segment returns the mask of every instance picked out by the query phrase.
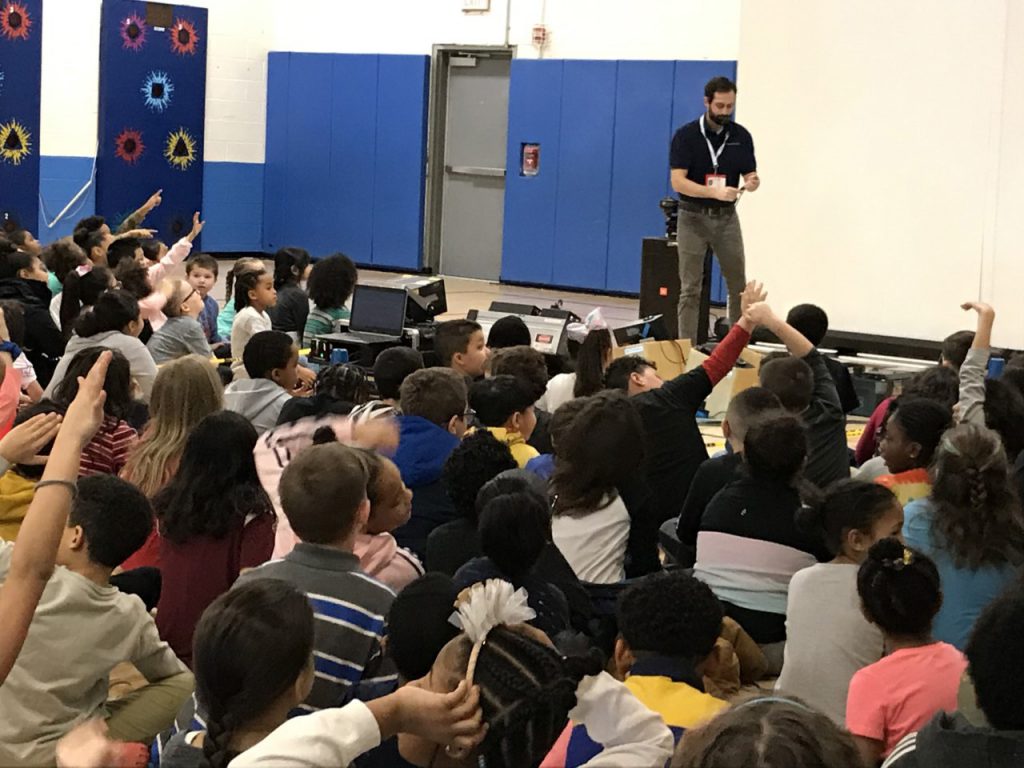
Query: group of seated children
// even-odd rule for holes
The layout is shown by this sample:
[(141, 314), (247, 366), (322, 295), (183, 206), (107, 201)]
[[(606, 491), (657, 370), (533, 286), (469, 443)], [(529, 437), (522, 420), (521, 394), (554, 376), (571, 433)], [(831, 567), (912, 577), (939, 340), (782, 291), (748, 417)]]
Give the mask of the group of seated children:
[[(1024, 511), (1024, 365), (1011, 359), (1001, 379), (986, 379), (994, 312), (976, 302), (977, 332), (948, 339), (941, 364), (920, 372), (874, 414), (855, 453), (847, 448), (846, 415), (857, 403), (845, 369), (819, 352), (828, 318), (811, 304), (777, 316), (759, 283), (745, 286), (740, 319), (698, 365), (668, 381), (642, 356), (614, 350), (608, 329), (593, 328), (579, 347), (575, 371), (555, 373), (518, 318), (505, 318), (486, 339), (478, 323), (457, 318), (437, 325), (432, 368), (416, 350), (395, 347), (378, 355), (371, 371), (345, 364), (306, 368), (299, 348), (342, 321), (359, 273), (342, 253), (316, 261), (298, 247), (281, 250), (270, 272), (260, 259), (239, 259), (228, 273), (224, 308), (211, 297), (219, 272), (216, 260), (189, 252), (204, 223), (168, 250), (138, 226), (160, 200), (156, 194), (117, 235), (97, 216), (81, 221), (73, 238), (44, 248), (19, 232), (0, 238), (0, 694), (0, 764), (15, 766), (161, 765), (165, 768), (350, 765), (366, 768), (601, 766), (907, 768), (917, 765), (1024, 766), (1024, 651)], [(697, 414), (760, 327), (786, 347), (758, 365), (759, 384), (733, 396), (722, 426), (728, 449), (709, 459)], [(127, 662), (137, 672), (127, 692), (115, 685)], [(168, 275), (185, 260), (185, 280)]]

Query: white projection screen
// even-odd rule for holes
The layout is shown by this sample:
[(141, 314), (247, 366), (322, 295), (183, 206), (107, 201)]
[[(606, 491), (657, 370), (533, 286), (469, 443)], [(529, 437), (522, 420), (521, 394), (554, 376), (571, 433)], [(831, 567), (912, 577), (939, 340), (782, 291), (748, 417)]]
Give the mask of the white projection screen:
[(860, 0), (854, 4), (829, 0), (743, 0), (736, 117), (753, 132), (762, 187), (739, 202), (750, 278), (763, 279), (778, 310), (809, 300), (826, 307), (835, 330), (934, 340), (975, 323), (958, 308), (961, 301), (980, 298), (994, 303), (997, 313), (995, 344), (1024, 348), (1024, 132), (1024, 4), (1011, 0), (971, 3), (954, 0)]

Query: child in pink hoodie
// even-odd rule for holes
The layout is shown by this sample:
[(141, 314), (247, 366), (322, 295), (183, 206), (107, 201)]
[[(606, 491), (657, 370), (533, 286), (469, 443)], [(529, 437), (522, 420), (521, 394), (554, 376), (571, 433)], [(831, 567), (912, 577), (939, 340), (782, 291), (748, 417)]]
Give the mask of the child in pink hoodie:
[(367, 492), (371, 507), (369, 517), (365, 529), (357, 535), (353, 552), (360, 560), (360, 566), (365, 572), (398, 592), (424, 573), (424, 568), (415, 554), (399, 546), (390, 532), (407, 522), (411, 513), (412, 492), (405, 486), (397, 466), (389, 459), (371, 451), (364, 451), (369, 473)]

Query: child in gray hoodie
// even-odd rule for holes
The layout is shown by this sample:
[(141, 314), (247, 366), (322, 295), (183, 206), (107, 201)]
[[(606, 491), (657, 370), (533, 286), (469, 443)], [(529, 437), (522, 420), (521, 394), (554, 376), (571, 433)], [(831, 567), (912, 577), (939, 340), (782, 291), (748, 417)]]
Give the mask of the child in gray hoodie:
[(249, 378), (237, 380), (226, 388), (224, 394), (225, 409), (239, 413), (249, 419), (259, 434), (268, 431), (275, 426), (282, 408), (291, 398), (291, 393), (297, 385), (298, 350), (291, 338), (285, 333), (277, 331), (262, 331), (252, 336), (243, 353), (243, 364)]

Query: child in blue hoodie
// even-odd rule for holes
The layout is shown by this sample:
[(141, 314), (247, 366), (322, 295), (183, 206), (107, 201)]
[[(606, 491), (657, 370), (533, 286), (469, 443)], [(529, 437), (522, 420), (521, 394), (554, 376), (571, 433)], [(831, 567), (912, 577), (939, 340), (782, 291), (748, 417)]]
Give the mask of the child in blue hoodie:
[(415, 371), (406, 378), (400, 388), (399, 444), (394, 460), (405, 484), (413, 493), (411, 518), (407, 523), (393, 532), (400, 545), (411, 550), (422, 559), (425, 555), (426, 540), (431, 530), (455, 518), (455, 509), (447, 495), (441, 480), (442, 469), (449, 456), (459, 443), (467, 428), (467, 387), (463, 376), (448, 368), (431, 368)]

